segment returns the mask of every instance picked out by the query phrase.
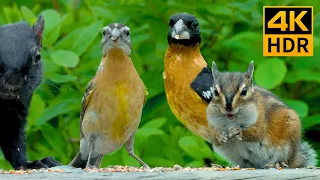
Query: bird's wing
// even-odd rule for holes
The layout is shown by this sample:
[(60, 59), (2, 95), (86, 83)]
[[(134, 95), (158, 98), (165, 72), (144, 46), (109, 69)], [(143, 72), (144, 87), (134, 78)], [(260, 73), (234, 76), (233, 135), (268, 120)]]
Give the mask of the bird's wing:
[(86, 109), (91, 99), (91, 96), (94, 89), (94, 84), (92, 80), (89, 82), (83, 97), (82, 100), (81, 105), (82, 107), (80, 115), (80, 137), (82, 138), (84, 136), (82, 130), (82, 128), (81, 128), (84, 115), (86, 111)]
[(147, 88), (143, 82), (142, 80), (142, 83), (144, 87), (145, 91), (144, 104), (145, 105), (147, 101), (147, 97), (149, 93), (147, 89)]
[(204, 100), (208, 103), (211, 101), (212, 97), (213, 78), (211, 69), (207, 67), (204, 67), (202, 70), (193, 81), (190, 85), (191, 87), (196, 93), (198, 95)]

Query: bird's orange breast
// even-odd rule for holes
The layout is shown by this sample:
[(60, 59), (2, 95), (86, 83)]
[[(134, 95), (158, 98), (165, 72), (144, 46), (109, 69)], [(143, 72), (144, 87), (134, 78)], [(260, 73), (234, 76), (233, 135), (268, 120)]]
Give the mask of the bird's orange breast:
[(201, 55), (199, 46), (189, 47), (178, 45), (171, 44), (168, 48), (165, 56), (164, 63), (164, 70), (163, 77), (164, 81), (167, 100), (172, 112), (177, 118), (181, 122), (190, 130), (195, 134), (199, 136), (208, 141), (210, 141), (210, 129), (207, 122), (206, 113), (207, 103), (202, 100), (193, 90), (190, 86), (191, 82), (195, 79), (202, 69), (207, 66), (207, 64)]

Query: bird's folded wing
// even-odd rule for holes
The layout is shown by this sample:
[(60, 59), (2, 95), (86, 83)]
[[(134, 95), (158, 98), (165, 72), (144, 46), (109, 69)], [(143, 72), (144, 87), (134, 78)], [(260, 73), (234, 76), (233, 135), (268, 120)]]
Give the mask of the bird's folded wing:
[(147, 98), (147, 97), (149, 93), (147, 89), (147, 88), (142, 80), (141, 79), (143, 86), (144, 84), (145, 93), (144, 106), (146, 104)]
[(92, 80), (89, 82), (81, 102), (82, 107), (80, 115), (80, 137), (82, 138), (84, 136), (82, 130), (82, 128), (81, 128), (84, 115), (87, 107), (91, 99), (91, 96), (94, 89), (94, 84)]
[(204, 100), (208, 103), (211, 101), (212, 97), (213, 78), (211, 69), (207, 67), (204, 67), (202, 70), (192, 82), (190, 85), (191, 87), (196, 93), (198, 95)]

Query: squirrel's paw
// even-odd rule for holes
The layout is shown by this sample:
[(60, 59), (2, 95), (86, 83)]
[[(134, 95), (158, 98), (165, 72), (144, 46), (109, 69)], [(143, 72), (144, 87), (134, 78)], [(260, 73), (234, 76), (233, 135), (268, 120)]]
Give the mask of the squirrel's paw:
[(27, 164), (23, 166), (18, 167), (16, 170), (20, 170), (35, 169), (43, 169), (43, 168), (45, 169), (50, 168), (52, 167), (61, 165), (61, 163), (55, 160), (53, 157), (49, 156), (47, 157), (46, 157), (41, 160), (29, 161), (28, 164)]
[(275, 169), (282, 168), (287, 168), (288, 166), (286, 163), (282, 162), (278, 162), (276, 163), (267, 164), (263, 167), (266, 168), (277, 168)]
[(225, 131), (221, 131), (217, 133), (216, 137), (217, 141), (221, 144), (227, 143), (228, 141), (228, 135)]
[(230, 140), (231, 139), (234, 137), (239, 140), (243, 140), (242, 137), (242, 131), (240, 127), (238, 126), (233, 126), (229, 128), (229, 132), (228, 136)]

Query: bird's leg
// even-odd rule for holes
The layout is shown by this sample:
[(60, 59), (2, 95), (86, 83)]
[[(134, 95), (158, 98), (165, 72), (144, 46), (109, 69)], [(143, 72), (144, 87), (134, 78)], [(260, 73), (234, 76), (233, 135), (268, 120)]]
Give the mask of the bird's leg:
[(91, 164), (90, 166), (91, 156), (92, 152), (90, 150), (87, 162), (86, 168), (92, 168)]
[(90, 168), (90, 169), (94, 167), (91, 165), (91, 157), (94, 147), (93, 149), (94, 145), (94, 141), (95, 139), (91, 134), (89, 141), (89, 154), (87, 163), (86, 168)]
[(126, 144), (126, 149), (129, 155), (136, 159), (138, 162), (142, 164), (144, 168), (149, 169), (150, 169), (150, 167), (138, 157), (134, 154), (134, 137), (135, 133), (133, 133), (130, 137)]

